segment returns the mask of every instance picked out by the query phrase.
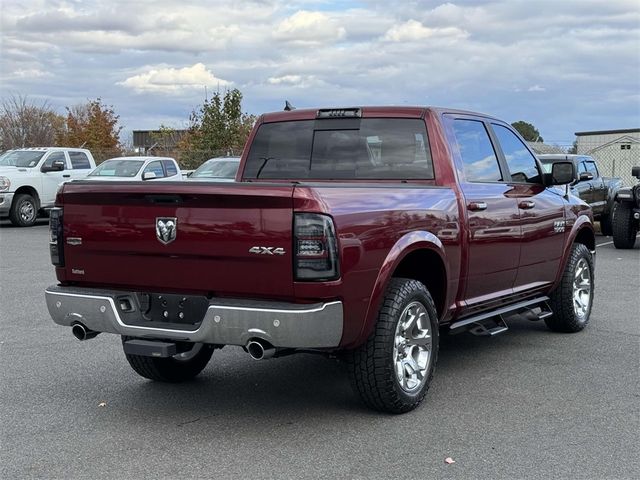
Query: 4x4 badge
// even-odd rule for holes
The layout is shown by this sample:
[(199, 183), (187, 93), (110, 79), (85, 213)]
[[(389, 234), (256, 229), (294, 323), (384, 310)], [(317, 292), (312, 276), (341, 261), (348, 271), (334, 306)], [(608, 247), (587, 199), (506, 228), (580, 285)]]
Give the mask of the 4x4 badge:
[(172, 242), (176, 239), (177, 229), (177, 217), (156, 217), (156, 234), (159, 241), (164, 244), (168, 244)]

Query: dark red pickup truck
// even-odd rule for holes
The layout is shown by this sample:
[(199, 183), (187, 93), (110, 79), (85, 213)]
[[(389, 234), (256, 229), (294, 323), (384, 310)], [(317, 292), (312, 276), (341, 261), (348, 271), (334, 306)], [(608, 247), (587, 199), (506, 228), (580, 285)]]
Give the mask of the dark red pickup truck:
[(554, 331), (575, 332), (587, 325), (593, 300), (595, 244), (591, 210), (564, 187), (577, 176), (572, 162), (559, 162), (546, 174), (519, 135), (505, 122), (477, 113), (422, 107), (366, 107), (338, 109), (300, 110), (267, 114), (259, 119), (247, 143), (235, 183), (191, 182), (70, 182), (61, 187), (51, 218), (51, 253), (59, 284), (46, 289), (48, 310), (56, 323), (70, 327), (78, 339), (89, 339), (104, 331), (121, 335), (127, 360), (138, 374), (158, 381), (178, 381), (192, 378), (204, 368), (216, 348), (239, 344), (255, 359), (301, 352), (334, 353), (346, 359), (354, 386), (367, 406), (399, 414), (417, 407), (425, 395), (437, 360), (439, 334), (468, 331), (489, 336), (506, 330), (505, 317), (517, 312), (544, 321)]

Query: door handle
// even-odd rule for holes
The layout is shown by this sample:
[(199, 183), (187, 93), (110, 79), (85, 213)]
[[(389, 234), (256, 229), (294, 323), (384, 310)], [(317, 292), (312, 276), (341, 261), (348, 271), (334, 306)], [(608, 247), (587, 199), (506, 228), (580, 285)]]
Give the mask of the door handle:
[(469, 211), (479, 211), (486, 210), (487, 206), (486, 202), (470, 202), (467, 207)]
[(534, 201), (526, 200), (521, 202), (518, 205), (520, 209), (531, 209), (535, 207), (535, 203)]
[(64, 174), (63, 177), (66, 178), (70, 178), (70, 174)]

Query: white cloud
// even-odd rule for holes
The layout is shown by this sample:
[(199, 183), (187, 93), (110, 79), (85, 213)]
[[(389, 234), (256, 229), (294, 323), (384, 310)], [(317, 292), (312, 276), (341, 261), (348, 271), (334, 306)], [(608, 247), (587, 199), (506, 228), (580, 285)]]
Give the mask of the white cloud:
[(346, 34), (345, 28), (339, 25), (337, 21), (326, 14), (321, 12), (303, 11), (299, 11), (281, 21), (275, 30), (274, 37), (279, 40), (302, 44), (319, 44), (332, 42), (344, 38)]
[(192, 66), (177, 69), (172, 67), (152, 68), (146, 72), (129, 77), (118, 84), (131, 89), (139, 93), (145, 92), (158, 93), (178, 93), (187, 90), (200, 90), (206, 87), (211, 87), (228, 86), (232, 82), (218, 78), (201, 63), (197, 63)]
[(528, 91), (531, 92), (545, 92), (546, 90), (546, 88), (537, 84), (528, 88)]
[(395, 25), (388, 30), (384, 37), (385, 40), (395, 42), (408, 42), (427, 39), (442, 40), (464, 40), (470, 35), (465, 31), (457, 27), (441, 27), (431, 28), (424, 26), (421, 22), (411, 19), (403, 23)]

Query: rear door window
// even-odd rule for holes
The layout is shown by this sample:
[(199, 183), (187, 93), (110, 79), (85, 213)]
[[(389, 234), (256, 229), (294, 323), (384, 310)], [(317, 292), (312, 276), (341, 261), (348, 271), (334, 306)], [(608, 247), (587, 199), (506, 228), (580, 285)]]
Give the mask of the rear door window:
[(87, 155), (83, 152), (69, 151), (68, 153), (71, 163), (73, 169), (90, 169), (91, 165)]
[(503, 180), (497, 157), (487, 131), (483, 122), (475, 120), (461, 119), (454, 119), (453, 126), (455, 135), (462, 160), (466, 179), (471, 182), (498, 182)]
[(262, 124), (252, 144), (244, 174), (244, 178), (313, 179), (433, 179), (434, 175), (425, 122), (418, 119), (326, 119)]

